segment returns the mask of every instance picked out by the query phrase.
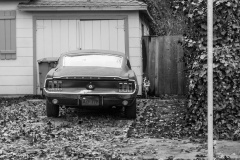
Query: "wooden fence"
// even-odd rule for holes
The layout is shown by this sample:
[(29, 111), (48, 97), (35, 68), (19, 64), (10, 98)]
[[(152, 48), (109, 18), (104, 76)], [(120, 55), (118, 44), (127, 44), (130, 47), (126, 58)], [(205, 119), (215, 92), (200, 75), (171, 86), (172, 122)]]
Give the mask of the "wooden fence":
[(167, 94), (173, 95), (171, 94), (180, 95), (186, 94), (187, 90), (186, 84), (186, 79), (184, 71), (184, 63), (179, 60), (183, 57), (183, 50), (181, 46), (178, 42), (182, 40), (182, 36), (169, 36), (153, 37), (147, 36), (149, 37), (143, 37), (142, 46), (143, 52), (143, 69), (144, 75), (149, 79), (151, 84), (150, 89), (150, 94), (158, 96), (160, 95)]

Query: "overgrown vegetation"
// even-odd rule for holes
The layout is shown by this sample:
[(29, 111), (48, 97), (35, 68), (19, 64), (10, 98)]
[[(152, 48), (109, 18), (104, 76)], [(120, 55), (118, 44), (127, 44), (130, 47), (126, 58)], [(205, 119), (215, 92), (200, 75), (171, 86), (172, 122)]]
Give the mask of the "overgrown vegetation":
[(179, 35), (183, 34), (186, 26), (184, 21), (185, 17), (184, 14), (180, 13), (178, 15), (174, 15), (173, 12), (172, 8), (173, 0), (140, 0), (142, 1), (148, 5), (148, 8), (149, 12), (154, 20), (154, 22), (150, 24), (151, 29), (153, 30), (153, 34), (156, 35), (160, 36), (171, 35)]
[[(148, 4), (150, 13), (156, 21), (157, 24), (152, 28), (157, 35), (174, 35), (167, 29), (175, 31), (169, 24), (175, 24), (173, 23), (168, 23), (163, 21), (168, 18), (170, 22), (175, 19), (179, 19), (177, 28), (180, 28), (181, 32), (176, 33), (183, 33), (184, 39), (182, 44), (185, 51), (184, 61), (186, 64), (186, 70), (189, 80), (189, 92), (188, 96), (189, 100), (188, 106), (188, 113), (185, 118), (187, 122), (187, 126), (192, 130), (194, 136), (206, 136), (207, 130), (207, 5), (205, 0), (160, 0), (156, 1), (150, 0), (143, 0)], [(231, 139), (240, 139), (240, 110), (239, 99), (240, 93), (239, 89), (240, 67), (239, 65), (240, 47), (239, 39), (240, 41), (240, 20), (240, 2), (236, 0), (214, 0), (214, 42), (213, 40), (214, 47), (214, 134), (216, 138)]]

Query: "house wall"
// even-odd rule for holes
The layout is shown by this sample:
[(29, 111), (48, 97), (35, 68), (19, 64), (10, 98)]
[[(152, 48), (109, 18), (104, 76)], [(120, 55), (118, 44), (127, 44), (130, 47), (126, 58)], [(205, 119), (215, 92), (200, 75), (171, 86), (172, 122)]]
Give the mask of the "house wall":
[(142, 50), (141, 39), (142, 37), (141, 32), (138, 31), (141, 30), (140, 19), (139, 12), (135, 12), (135, 13), (130, 14), (128, 18), (129, 34), (129, 54), (130, 62), (132, 66), (132, 68), (135, 72), (137, 76), (139, 88), (139, 95), (143, 94), (142, 93)]
[[(30, 14), (22, 13), (17, 11), (16, 16), (16, 52), (17, 56), (16, 60), (0, 60), (0, 94), (6, 95), (11, 94), (33, 94), (33, 46), (32, 15)], [(0, 1), (0, 10), (17, 10), (18, 1)]]
[[(45, 14), (42, 12), (27, 12), (17, 11), (16, 16), (16, 51), (17, 56), (16, 60), (0, 60), (0, 95), (17, 94), (34, 94), (36, 90), (34, 83), (36, 73), (36, 67), (33, 66), (38, 62), (34, 62), (34, 58), (35, 50), (34, 43), (35, 39), (34, 37), (35, 32), (33, 31), (34, 25), (34, 15), (41, 14)], [(142, 74), (142, 60), (141, 51), (142, 53), (141, 44), (141, 32), (138, 31), (141, 30), (139, 11), (121, 11), (113, 12), (115, 11), (105, 12), (84, 12), (71, 12), (72, 14), (92, 16), (97, 15), (106, 15), (127, 16), (128, 33), (129, 39), (125, 38), (128, 42), (129, 52), (129, 57), (132, 67), (136, 74), (138, 78), (138, 82), (140, 89), (139, 95), (141, 94)], [(18, 2), (14, 1), (9, 2), (5, 1), (0, 3), (0, 10), (17, 10), (17, 6)], [(69, 12), (53, 12), (49, 13), (44, 13), (48, 16), (52, 14), (63, 15), (67, 15), (71, 13)]]

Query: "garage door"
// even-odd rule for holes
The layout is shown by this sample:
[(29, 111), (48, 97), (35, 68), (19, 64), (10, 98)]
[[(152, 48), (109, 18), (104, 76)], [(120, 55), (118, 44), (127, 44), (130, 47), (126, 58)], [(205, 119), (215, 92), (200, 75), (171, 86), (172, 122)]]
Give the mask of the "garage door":
[[(83, 49), (100, 49), (118, 51), (125, 53), (125, 41), (124, 20), (37, 20), (36, 25), (37, 25), (36, 42), (36, 60), (47, 57), (59, 57), (61, 53), (72, 50)], [(39, 92), (39, 79), (37, 76), (37, 82), (38, 94)], [(37, 73), (39, 73), (37, 64), (36, 62), (37, 68)]]

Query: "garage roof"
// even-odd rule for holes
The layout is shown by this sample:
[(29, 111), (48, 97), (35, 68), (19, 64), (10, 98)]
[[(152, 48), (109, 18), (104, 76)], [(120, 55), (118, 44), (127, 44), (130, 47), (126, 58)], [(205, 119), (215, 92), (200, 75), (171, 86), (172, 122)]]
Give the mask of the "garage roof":
[(18, 8), (21, 10), (27, 10), (31, 11), (42, 10), (92, 10), (146, 10), (148, 6), (144, 3), (137, 0), (30, 0), (27, 2), (23, 2), (19, 3)]

